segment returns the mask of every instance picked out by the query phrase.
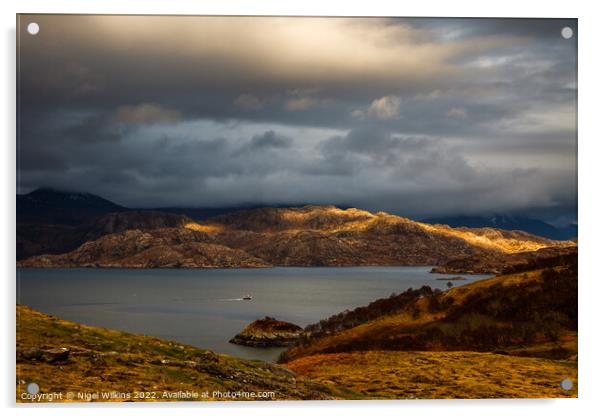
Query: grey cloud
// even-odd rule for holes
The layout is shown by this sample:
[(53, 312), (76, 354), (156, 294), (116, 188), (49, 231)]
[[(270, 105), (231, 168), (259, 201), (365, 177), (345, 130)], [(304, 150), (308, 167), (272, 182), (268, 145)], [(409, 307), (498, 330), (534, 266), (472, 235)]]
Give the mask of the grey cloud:
[(180, 115), (178, 111), (171, 109), (165, 108), (158, 104), (154, 103), (142, 103), (135, 105), (128, 105), (120, 106), (116, 111), (113, 120), (118, 123), (129, 124), (143, 124), (166, 123), (174, 123), (180, 120)]
[(276, 134), (273, 130), (270, 130), (261, 135), (253, 136), (250, 142), (250, 147), (254, 149), (277, 148), (286, 148), (291, 146), (291, 139), (286, 137), (278, 136)]
[(263, 104), (259, 98), (251, 94), (241, 94), (234, 100), (234, 104), (239, 107), (246, 111), (257, 111), (263, 109)]

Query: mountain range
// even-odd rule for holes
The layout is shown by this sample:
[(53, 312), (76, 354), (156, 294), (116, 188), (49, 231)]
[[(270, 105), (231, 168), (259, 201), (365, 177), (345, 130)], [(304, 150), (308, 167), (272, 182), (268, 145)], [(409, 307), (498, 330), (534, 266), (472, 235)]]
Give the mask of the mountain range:
[[(261, 208), (299, 208), (304, 205), (279, 205), (275, 206), (255, 205), (216, 207), (165, 207), (148, 209), (132, 208), (125, 207), (91, 193), (62, 191), (50, 188), (41, 188), (26, 194), (17, 195), (17, 223), (22, 224), (44, 224), (78, 226), (94, 220), (100, 215), (108, 213), (134, 210), (157, 211), (187, 216), (196, 221), (204, 221), (213, 217), (243, 210), (248, 211)], [(489, 216), (461, 216), (431, 217), (418, 220), (423, 223), (448, 225), (452, 227), (485, 228), (495, 228), (512, 231), (517, 230), (555, 240), (567, 240), (576, 238), (578, 229), (577, 224), (572, 224), (562, 227), (557, 227), (543, 221), (523, 216), (504, 214), (497, 214)]]
[[(551, 240), (521, 231), (512, 231), (490, 228), (452, 228), (446, 225), (428, 224), (382, 212), (374, 213), (354, 208), (342, 209), (332, 206), (307, 206), (299, 208), (262, 208), (235, 211), (198, 221), (184, 215), (158, 211), (128, 209), (89, 194), (67, 194), (44, 190), (20, 199), (27, 215), (18, 214), (20, 221), (33, 217), (35, 205), (46, 207), (46, 212), (40, 212), (37, 223), (19, 223), (17, 229), (19, 265), (23, 267), (203, 267), (214, 268), (237, 267), (413, 265), (435, 265), (444, 269), (448, 263), (466, 259), (479, 259), (479, 272), (488, 270), (490, 261), (509, 254), (536, 253), (576, 246), (575, 242)], [(72, 205), (74, 209), (72, 218), (67, 207)], [(40, 220), (55, 221), (46, 225)]]

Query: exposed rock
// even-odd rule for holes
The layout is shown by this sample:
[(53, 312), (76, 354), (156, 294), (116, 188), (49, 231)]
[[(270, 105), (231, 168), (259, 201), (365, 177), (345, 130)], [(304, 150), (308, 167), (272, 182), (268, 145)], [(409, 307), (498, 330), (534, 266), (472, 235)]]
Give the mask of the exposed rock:
[(36, 347), (32, 347), (25, 350), (24, 350), (19, 354), (21, 359), (28, 360), (40, 360), (42, 356), (42, 351), (41, 349)]
[(70, 350), (67, 348), (61, 347), (57, 347), (59, 348), (54, 348), (46, 350), (42, 350), (41, 359), (49, 363), (61, 362), (66, 360), (69, 358)]
[(304, 333), (302, 328), (294, 324), (277, 320), (271, 317), (265, 317), (265, 318), (257, 320), (248, 325), (243, 331), (230, 340), (231, 343), (253, 347), (277, 347), (294, 345), (297, 341)]
[(59, 347), (47, 349), (44, 349), (36, 347), (31, 347), (18, 352), (18, 358), (22, 361), (38, 361), (50, 363), (62, 362), (67, 360), (69, 358), (70, 352), (69, 348)]

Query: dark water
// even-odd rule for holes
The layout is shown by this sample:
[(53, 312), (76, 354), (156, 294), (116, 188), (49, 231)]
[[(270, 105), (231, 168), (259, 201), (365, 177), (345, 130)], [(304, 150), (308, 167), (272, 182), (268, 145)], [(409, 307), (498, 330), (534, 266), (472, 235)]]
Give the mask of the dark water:
[[(120, 269), (19, 269), (17, 277), (17, 301), (40, 311), (81, 323), (155, 336), (241, 357), (274, 361), (283, 349), (255, 349), (231, 344), (227, 341), (255, 319), (270, 316), (304, 326), (344, 310), (364, 305), (376, 299), (424, 285), (444, 289), (447, 282), (436, 280), (439, 275), (429, 273), (430, 267), (353, 267), (349, 268), (291, 268), (202, 270), (180, 269), (154, 269), (142, 270)], [(464, 284), (487, 276), (467, 276), (467, 280), (454, 282), (454, 286)], [(244, 301), (239, 298), (248, 293), (253, 295), (253, 301)]]

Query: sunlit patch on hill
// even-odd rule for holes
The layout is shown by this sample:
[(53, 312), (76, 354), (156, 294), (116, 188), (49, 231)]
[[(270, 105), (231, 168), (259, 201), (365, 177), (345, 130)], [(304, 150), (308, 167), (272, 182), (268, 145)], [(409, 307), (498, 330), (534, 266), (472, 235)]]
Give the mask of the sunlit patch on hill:
[(224, 229), (224, 227), (218, 224), (212, 223), (206, 223), (200, 224), (195, 222), (191, 222), (184, 225), (184, 228), (196, 231), (212, 234), (222, 232)]
[(488, 249), (498, 250), (507, 253), (512, 253), (530, 251), (534, 251), (548, 247), (569, 247), (576, 246), (576, 243), (572, 241), (555, 241), (532, 235), (522, 231), (507, 231), (490, 228), (479, 228), (475, 229), (465, 228), (452, 228), (446, 225), (433, 225), (422, 223), (417, 223), (427, 231), (434, 232), (461, 238), (471, 244)]

